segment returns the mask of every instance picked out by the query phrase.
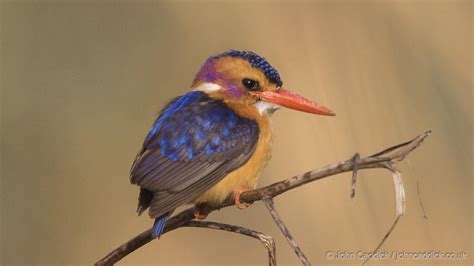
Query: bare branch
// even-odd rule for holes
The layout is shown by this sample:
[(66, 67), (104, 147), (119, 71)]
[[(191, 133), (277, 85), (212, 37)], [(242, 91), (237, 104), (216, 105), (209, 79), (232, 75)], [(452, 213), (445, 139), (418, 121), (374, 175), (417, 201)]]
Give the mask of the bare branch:
[[(326, 177), (354, 170), (354, 162), (352, 159), (329, 165), (319, 169), (313, 170), (297, 176), (274, 183), (265, 187), (260, 188), (242, 193), (240, 199), (242, 203), (251, 203), (261, 200), (266, 197), (275, 197), (287, 191), (298, 187), (310, 182), (316, 181)], [(387, 168), (387, 164), (394, 164), (404, 159), (406, 155), (421, 145), (422, 142), (430, 135), (431, 131), (429, 130), (418, 136), (410, 141), (388, 148), (371, 156), (365, 157), (358, 160), (358, 170), (362, 169)], [(153, 240), (151, 233), (151, 229), (143, 232), (109, 253), (107, 256), (96, 262), (96, 265), (112, 265), (137, 249)], [(188, 222), (194, 219), (194, 215), (193, 208), (189, 208), (174, 216), (167, 222), (164, 233), (166, 233), (182, 226)], [(217, 206), (211, 206), (207, 205), (199, 207), (203, 214), (208, 214), (216, 210), (233, 205), (234, 201), (229, 198), (221, 204)]]
[(273, 199), (270, 197), (264, 197), (263, 200), (273, 219), (279, 228), (282, 233), (285, 237), (292, 248), (298, 257), (301, 261), (303, 265), (308, 266), (306, 265), (311, 265), (309, 261), (303, 252), (294, 239), (286, 226), (279, 216), (274, 206)]
[(275, 243), (272, 237), (268, 235), (246, 228), (238, 226), (220, 223), (205, 221), (193, 221), (186, 222), (182, 227), (196, 227), (214, 229), (221, 230), (229, 232), (233, 232), (239, 234), (252, 237), (260, 240), (267, 250), (269, 259), (269, 266), (276, 266), (276, 248)]
[[(151, 233), (151, 229), (149, 229), (144, 231), (130, 240), (123, 244), (119, 247), (112, 251), (103, 258), (95, 263), (95, 265), (112, 265), (114, 264), (132, 252), (148, 243), (154, 239)], [(165, 228), (163, 234), (178, 228), (182, 226), (195, 218), (193, 208), (189, 208), (176, 215), (170, 219), (167, 223)]]

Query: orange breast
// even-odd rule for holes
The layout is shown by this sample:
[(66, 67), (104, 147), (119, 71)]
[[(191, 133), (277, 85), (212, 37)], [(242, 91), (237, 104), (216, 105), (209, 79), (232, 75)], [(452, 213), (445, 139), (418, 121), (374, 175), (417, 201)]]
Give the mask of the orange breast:
[[(260, 131), (259, 136), (254, 153), (251, 157), (245, 164), (231, 172), (212, 188), (200, 196), (195, 201), (195, 203), (201, 203), (205, 202), (211, 204), (217, 204), (223, 201), (236, 190), (245, 189), (252, 189), (256, 188), (260, 176), (271, 155), (273, 136), (271, 125), (271, 122), (267, 114), (261, 115), (254, 106), (249, 106), (242, 108), (242, 105), (234, 108), (240, 115), (256, 120), (258, 122)], [(233, 108), (232, 104), (228, 104)]]

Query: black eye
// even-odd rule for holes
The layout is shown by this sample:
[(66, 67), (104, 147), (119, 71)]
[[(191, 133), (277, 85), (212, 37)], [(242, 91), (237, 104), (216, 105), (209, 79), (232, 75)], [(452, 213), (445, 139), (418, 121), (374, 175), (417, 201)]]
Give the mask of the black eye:
[(259, 82), (251, 79), (245, 78), (242, 80), (242, 83), (248, 90), (255, 91), (260, 89)]

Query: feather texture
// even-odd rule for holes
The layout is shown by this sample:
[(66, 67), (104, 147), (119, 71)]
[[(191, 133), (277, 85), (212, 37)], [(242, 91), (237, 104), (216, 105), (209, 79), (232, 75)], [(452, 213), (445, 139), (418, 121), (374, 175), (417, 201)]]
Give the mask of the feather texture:
[(213, 100), (201, 91), (192, 91), (171, 102), (158, 117), (146, 138), (142, 148), (136, 158), (131, 170), (131, 182), (154, 194), (150, 202), (139, 201), (139, 210), (143, 211), (150, 205), (149, 215), (153, 218), (159, 217), (182, 205), (192, 201), (215, 185), (229, 173), (246, 163), (254, 152), (259, 136), (259, 130), (258, 123), (254, 120), (242, 117), (220, 100)]

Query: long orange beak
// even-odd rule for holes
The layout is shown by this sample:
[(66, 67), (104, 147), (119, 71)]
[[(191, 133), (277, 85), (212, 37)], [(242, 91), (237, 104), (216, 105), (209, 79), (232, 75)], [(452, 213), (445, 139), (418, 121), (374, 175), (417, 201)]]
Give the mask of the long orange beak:
[(310, 113), (321, 115), (332, 116), (337, 115), (332, 111), (326, 107), (309, 100), (300, 95), (290, 91), (283, 88), (281, 88), (276, 91), (272, 91), (254, 92), (253, 94), (261, 99), (261, 100), (281, 106), (300, 111)]

